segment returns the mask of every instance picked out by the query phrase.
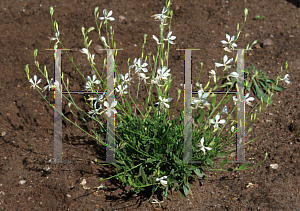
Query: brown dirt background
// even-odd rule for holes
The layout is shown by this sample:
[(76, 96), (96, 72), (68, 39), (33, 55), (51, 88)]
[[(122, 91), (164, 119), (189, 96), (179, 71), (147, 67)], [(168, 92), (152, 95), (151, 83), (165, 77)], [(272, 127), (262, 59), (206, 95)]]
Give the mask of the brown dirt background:
[[(100, 17), (104, 8), (111, 10), (116, 21), (110, 23), (115, 31), (114, 37), (118, 48), (124, 48), (118, 54), (118, 65), (121, 73), (127, 73), (127, 58), (140, 58), (144, 32), (148, 35), (145, 51), (156, 51), (156, 43), (151, 37), (159, 32), (158, 22), (154, 21), (151, 15), (160, 13), (165, 3), (159, 0), (147, 1), (130, 0), (106, 1), (77, 0), (57, 1), (1, 0), (0, 5), (0, 61), (1, 65), (0, 102), (0, 209), (5, 210), (230, 210), (300, 210), (299, 165), (299, 115), (299, 69), (300, 63), (299, 52), (300, 46), (299, 29), (300, 3), (296, 1), (274, 0), (215, 0), (174, 0), (172, 6), (174, 13), (172, 21), (172, 29), (176, 44), (170, 52), (170, 68), (175, 80), (169, 94), (176, 101), (178, 88), (183, 89), (184, 57), (183, 52), (176, 51), (175, 48), (202, 48), (193, 54), (193, 80), (196, 80), (201, 60), (204, 64), (201, 79), (203, 85), (209, 72), (224, 54), (220, 41), (224, 40), (227, 33), (231, 36), (236, 35), (236, 25), (238, 21), (241, 27), (244, 17), (244, 8), (248, 8), (249, 12), (246, 24), (237, 43), (239, 48), (258, 40), (259, 46), (246, 55), (245, 66), (255, 65), (256, 69), (265, 71), (273, 80), (280, 73), (280, 69), (288, 59), (289, 67), (286, 73), (290, 74), (290, 85), (280, 82), (289, 89), (272, 97), (273, 103), (257, 121), (246, 139), (260, 136), (268, 132), (269, 136), (261, 138), (249, 145), (250, 151), (246, 153), (246, 158), (253, 158), (256, 164), (264, 158), (265, 152), (269, 153), (267, 160), (259, 167), (246, 171), (211, 174), (203, 184), (194, 183), (191, 196), (181, 199), (177, 192), (170, 193), (160, 206), (146, 202), (145, 195), (131, 196), (119, 200), (117, 195), (123, 192), (116, 180), (99, 183), (98, 178), (113, 175), (112, 169), (91, 163), (96, 158), (102, 160), (106, 149), (63, 120), (63, 159), (72, 164), (44, 164), (53, 157), (53, 111), (37, 92), (31, 90), (25, 72), (25, 65), (29, 64), (31, 79), (35, 73), (41, 79), (33, 59), (33, 50), (39, 49), (37, 59), (42, 67), (46, 64), (50, 79), (53, 75), (53, 54), (44, 48), (54, 48), (47, 38), (54, 36), (49, 10), (50, 5), (54, 7), (54, 17), (58, 22), (62, 41), (67, 48), (84, 48), (81, 27), (88, 28), (95, 25), (94, 18), (94, 8), (99, 7)], [(63, 72), (70, 78), (72, 89), (78, 90), (84, 83), (67, 57), (63, 55)], [(85, 55), (75, 51), (70, 53), (79, 69), (90, 75), (89, 65)], [(92, 190), (101, 184), (106, 185), (109, 189), (95, 194)], [(96, 31), (89, 34), (94, 44), (99, 43)], [(100, 68), (103, 61), (103, 56), (96, 54), (95, 61)], [(80, 184), (83, 178), (87, 180), (87, 186), (92, 188), (86, 191)], [(273, 45), (263, 46), (264, 39), (272, 39)], [(279, 169), (271, 169), (270, 164), (279, 164)], [(261, 20), (253, 19), (258, 14), (266, 17)], [(183, 90), (181, 100), (179, 108), (183, 109)], [(19, 186), (19, 180), (26, 180), (25, 184)], [(50, 92), (47, 97), (50, 101), (54, 97)], [(120, 14), (126, 18), (122, 22), (119, 18)], [(239, 167), (227, 163), (225, 167)], [(250, 183), (254, 183), (253, 187), (245, 188)], [(46, 85), (44, 77), (41, 84)]]

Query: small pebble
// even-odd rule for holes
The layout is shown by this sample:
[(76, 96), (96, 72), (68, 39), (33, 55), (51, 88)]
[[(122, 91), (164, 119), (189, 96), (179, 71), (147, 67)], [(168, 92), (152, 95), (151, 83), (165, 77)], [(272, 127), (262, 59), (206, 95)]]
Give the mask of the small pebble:
[(125, 20), (126, 19), (125, 16), (119, 15), (119, 18), (120, 22)]
[(24, 180), (20, 180), (19, 183), (21, 185), (25, 184), (27, 182)]
[(101, 54), (103, 54), (104, 53), (103, 48), (99, 45), (95, 45), (94, 49), (96, 53)]
[(212, 192), (211, 190), (211, 194), (214, 194), (213, 190)]
[(256, 44), (253, 46), (257, 49), (260, 49), (261, 48), (260, 44), (256, 43), (258, 44)]
[(4, 130), (2, 133), (1, 131), (1, 136), (5, 136), (6, 134), (6, 132)]
[(263, 46), (269, 46), (273, 45), (273, 41), (270, 39), (266, 39), (265, 41), (264, 39)]
[(270, 167), (274, 169), (277, 169), (278, 168), (278, 164), (270, 164)]

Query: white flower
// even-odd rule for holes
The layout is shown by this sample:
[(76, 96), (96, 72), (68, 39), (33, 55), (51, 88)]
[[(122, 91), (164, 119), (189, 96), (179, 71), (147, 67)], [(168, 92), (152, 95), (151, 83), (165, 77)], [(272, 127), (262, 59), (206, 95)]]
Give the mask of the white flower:
[(205, 148), (206, 150), (210, 150), (213, 148), (208, 147), (204, 147), (204, 137), (202, 137), (201, 142), (202, 143), (198, 143), (196, 146), (200, 148), (200, 150), (202, 150), (205, 154)]
[(160, 102), (154, 104), (159, 104), (161, 109), (163, 109), (164, 106), (168, 108), (170, 107), (170, 105), (166, 103), (169, 102), (173, 99), (172, 98), (164, 99), (160, 96), (159, 95), (159, 100)]
[(227, 114), (228, 112), (226, 104), (225, 106), (220, 113), (223, 114)]
[(290, 83), (289, 78), (288, 80), (289, 74), (286, 74), (284, 78), (285, 81), (288, 85)]
[(92, 89), (92, 84), (89, 80), (87, 83), (86, 81), (86, 84), (84, 88), (86, 90)]
[(104, 23), (108, 22), (106, 21), (108, 20), (113, 21), (116, 20), (112, 17), (110, 17), (112, 14), (113, 13), (112, 10), (108, 12), (107, 16), (106, 14), (106, 10), (104, 8), (103, 13), (104, 17), (99, 17), (100, 20), (105, 20)]
[(226, 65), (233, 61), (233, 59), (232, 57), (229, 61), (228, 58), (228, 57), (226, 54), (223, 58), (223, 60), (224, 64), (216, 63), (215, 64), (216, 68), (217, 67), (223, 66), (229, 68), (227, 69), (232, 68)]
[(95, 65), (94, 60), (93, 62), (95, 55), (94, 53), (91, 57), (91, 55), (87, 49), (86, 48), (82, 48), (84, 49), (80, 50), (81, 53), (85, 53), (87, 55), (87, 59), (90, 60), (91, 59), (93, 64)]
[(90, 98), (86, 100), (96, 100), (96, 102), (104, 102), (104, 96), (102, 93), (99, 97), (95, 98)]
[(96, 106), (97, 100), (94, 105), (94, 107), (95, 109), (90, 111), (89, 114), (92, 115), (92, 118), (96, 118), (93, 116), (96, 114), (101, 114), (98, 112), (101, 108), (102, 110), (102, 105), (100, 105), (100, 106), (97, 110)]
[(176, 39), (176, 36), (171, 36), (172, 32), (171, 30), (167, 35), (166, 39), (163, 40), (167, 41), (171, 44), (176, 44), (172, 41)]
[(37, 86), (40, 90), (41, 88), (36, 84), (38, 84), (42, 81), (41, 80), (40, 78), (37, 82), (37, 77), (38, 76), (34, 75), (34, 82), (31, 78), (29, 81), (32, 85), (30, 86), (33, 87), (34, 90)]
[(230, 40), (230, 35), (226, 34), (226, 39), (227, 37), (228, 42), (224, 40), (223, 40), (220, 42), (224, 45), (228, 45), (226, 44), (230, 45), (230, 43), (232, 47), (236, 47), (238, 46), (234, 43), (231, 43), (234, 41), (235, 37), (234, 35)]
[(56, 80), (54, 83), (54, 85), (55, 89), (59, 91), (60, 93), (61, 91), (61, 90), (59, 82)]
[(93, 75), (93, 79), (92, 82), (90, 76), (87, 76), (87, 80), (90, 81), (95, 84), (100, 84), (100, 81), (98, 80), (96, 80), (96, 75)]
[(157, 77), (152, 79), (151, 82), (152, 84), (156, 84), (158, 86), (162, 86), (164, 85), (159, 85), (160, 78), (158, 75)]
[[(245, 103), (249, 105), (250, 106), (252, 106), (250, 102), (248, 101), (252, 101), (256, 98), (250, 97), (249, 98), (247, 97), (251, 94), (249, 93), (247, 93), (244, 97), (244, 99)], [(234, 96), (233, 99), (235, 101), (235, 105), (238, 99)]]
[(145, 84), (146, 83), (146, 79), (150, 78), (149, 77), (145, 77), (147, 76), (143, 73), (138, 73), (139, 77), (143, 80), (144, 80)]
[(232, 72), (232, 74), (231, 72), (229, 76), (231, 77), (238, 78), (239, 76), (240, 75), (236, 72)]
[(161, 14), (156, 14), (151, 16), (152, 18), (153, 16), (155, 20), (163, 22), (163, 20), (167, 17), (169, 17), (164, 14), (169, 10), (166, 8), (164, 6)]
[(208, 73), (212, 74), (212, 75), (214, 79), (215, 84), (216, 82), (216, 72), (213, 70), (212, 70)]
[(117, 101), (113, 101), (110, 107), (109, 104), (106, 100), (104, 103), (104, 106), (107, 107), (106, 112), (106, 113), (109, 118), (111, 116), (111, 112), (113, 112), (115, 114), (118, 112), (113, 108), (117, 105)]
[[(205, 94), (203, 90), (199, 90), (198, 93), (199, 98), (193, 98), (191, 104), (195, 104), (197, 105), (196, 107), (204, 108), (203, 106), (207, 106), (211, 105), (210, 104), (206, 99), (207, 98), (209, 94), (208, 92), (206, 93)], [(203, 105), (202, 107), (202, 103)]]
[(216, 116), (216, 121), (212, 119), (210, 119), (210, 122), (215, 125), (214, 126), (215, 129), (218, 128), (218, 124), (223, 124), (227, 121), (224, 119), (223, 119), (219, 121), (220, 117), (220, 116), (218, 113)]
[(121, 80), (123, 80), (122, 82), (122, 86), (125, 82), (128, 82), (132, 79), (129, 77), (129, 73), (126, 73), (124, 77), (121, 73), (120, 76)]
[(148, 72), (147, 68), (144, 68), (149, 64), (145, 63), (144, 62), (141, 66), (141, 58), (138, 59), (138, 61), (135, 57), (134, 61), (134, 65), (131, 65), (130, 68), (136, 67), (135, 68), (136, 73), (140, 71), (141, 70), (143, 70), (143, 72)]
[(51, 37), (48, 37), (51, 41), (56, 40), (58, 40), (59, 34), (59, 30), (56, 34), (55, 32), (55, 38)]
[(167, 179), (166, 181), (167, 177), (168, 176), (164, 176), (160, 178), (156, 178), (156, 181), (160, 181), (161, 184), (165, 186), (167, 185)]
[[(250, 105), (252, 104), (248, 101), (252, 101), (256, 98), (250, 97), (249, 98), (247, 97), (251, 94), (249, 93), (247, 93), (245, 96), (245, 103), (249, 105)], [(248, 98), (248, 99), (247, 100), (247, 98)]]
[(151, 37), (156, 41), (158, 45), (161, 44), (163, 44), (159, 42), (158, 38), (154, 35)]
[(117, 93), (118, 92), (120, 92), (121, 97), (123, 94), (127, 94), (127, 91), (124, 90), (129, 86), (125, 85), (123, 88), (121, 85), (118, 85), (118, 88), (116, 88)]
[(197, 81), (196, 86), (200, 87), (200, 91), (201, 89), (203, 92), (202, 84), (199, 84)]
[(44, 87), (43, 92), (48, 88), (48, 91), (50, 91), (50, 89), (54, 88), (54, 85), (51, 83), (53, 79), (52, 77), (50, 81), (47, 79), (47, 81), (48, 85)]
[(87, 81), (85, 87), (83, 88), (87, 89), (85, 90), (92, 89), (94, 83), (95, 84), (100, 84), (100, 81), (98, 80), (96, 80), (96, 75), (93, 75), (93, 80), (91, 80), (90, 76), (87, 76)]
[(159, 76), (156, 76), (164, 80), (168, 80), (167, 77), (167, 76), (171, 75), (169, 74), (170, 70), (171, 69), (167, 70), (167, 68), (165, 65), (163, 68), (159, 67), (157, 71), (157, 72)]
[(231, 128), (232, 133), (233, 131), (234, 133), (235, 128), (233, 125)]

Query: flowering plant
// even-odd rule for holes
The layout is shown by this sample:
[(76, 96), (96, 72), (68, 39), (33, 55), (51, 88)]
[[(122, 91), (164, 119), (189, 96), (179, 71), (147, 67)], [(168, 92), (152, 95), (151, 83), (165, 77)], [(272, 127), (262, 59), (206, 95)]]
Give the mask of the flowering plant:
[[(86, 118), (89, 118), (101, 128), (100, 132), (95, 125), (89, 128), (95, 136), (81, 128), (85, 133), (99, 141), (102, 145), (106, 145), (100, 137), (105, 131), (105, 123), (101, 121), (100, 116), (109, 117), (114, 114), (118, 117), (118, 123), (116, 127), (115, 154), (116, 163), (107, 164), (115, 167), (116, 175), (101, 180), (116, 178), (125, 186), (131, 186), (129, 190), (138, 193), (150, 189), (152, 193), (151, 197), (158, 191), (162, 191), (165, 198), (168, 194), (168, 190), (182, 190), (186, 196), (192, 193), (191, 178), (195, 179), (205, 177), (204, 170), (216, 170), (225, 171), (221, 169), (228, 161), (227, 157), (233, 149), (229, 150), (225, 147), (231, 146), (236, 141), (234, 138), (236, 121), (231, 118), (235, 108), (230, 112), (225, 104), (238, 101), (229, 92), (234, 86), (239, 75), (235, 72), (227, 74), (228, 70), (234, 66), (232, 57), (230, 60), (226, 54), (220, 63), (215, 63), (215, 70), (209, 71), (213, 80), (212, 85), (209, 80), (204, 88), (198, 82), (198, 98), (192, 98), (192, 109), (197, 110), (193, 118), (192, 150), (194, 163), (182, 162), (184, 155), (184, 113), (180, 110), (180, 117), (171, 120), (169, 110), (174, 100), (168, 96), (168, 92), (172, 84), (172, 76), (168, 61), (170, 44), (175, 45), (176, 36), (172, 35), (171, 26), (167, 20), (172, 19), (173, 11), (170, 10), (171, 0), (166, 0), (166, 4), (161, 13), (153, 16), (160, 24), (160, 34), (159, 38), (154, 35), (152, 37), (157, 44), (157, 55), (150, 53), (144, 58), (144, 51), (147, 35), (144, 36), (144, 40), (141, 58), (135, 58), (132, 65), (128, 59), (128, 71), (125, 75), (119, 74), (117, 64), (113, 64), (117, 76), (114, 81), (116, 85), (117, 99), (109, 104), (107, 100), (107, 95), (98, 93), (96, 97), (90, 96), (86, 102), (90, 108), (90, 112), (79, 108), (69, 93), (69, 98), (65, 97), (69, 106), (74, 105), (83, 115), (77, 117), (87, 123)], [(92, 40), (88, 43), (87, 34), (96, 29), (91, 26), (86, 32), (83, 26), (82, 31), (85, 47), (80, 51), (86, 55), (92, 70), (96, 73), (91, 77), (86, 77), (76, 68), (86, 82), (84, 90), (96, 92), (107, 89), (106, 80), (103, 80), (95, 66), (94, 60), (95, 56), (90, 54), (89, 50)], [(94, 14), (99, 37), (105, 49), (116, 48), (116, 44), (113, 39), (114, 32), (111, 27), (107, 31), (108, 23), (114, 20), (112, 11), (103, 10), (103, 17), (99, 17), (98, 6)], [(272, 96), (274, 90), (281, 91), (278, 84), (279, 80), (284, 80), (288, 83), (288, 74), (282, 79), (277, 77), (276, 81), (268, 79), (254, 71), (255, 77), (248, 77), (249, 82), (245, 86), (249, 89), (256, 76), (259, 81), (265, 80), (263, 87), (269, 95), (255, 95), (261, 102), (258, 117), (266, 108)], [(227, 41), (221, 41), (226, 52), (230, 52), (237, 46), (236, 42), (246, 21), (248, 10), (245, 8), (245, 20), (242, 28), (237, 30), (237, 36), (226, 35)], [(48, 81), (48, 74), (45, 65), (44, 72), (40, 70), (38, 61), (36, 61), (37, 50), (34, 51), (35, 64), (47, 80), (48, 84), (43, 90), (61, 87), (56, 80), (52, 85), (52, 79)], [(228, 92), (216, 106), (216, 94), (206, 92), (206, 90), (212, 91), (226, 86)], [(131, 88), (132, 84), (131, 71), (138, 77), (137, 97), (135, 101), (131, 95)], [(32, 88), (36, 88), (39, 93), (46, 99), (39, 90), (40, 79), (35, 75), (33, 81), (29, 76), (29, 68), (26, 64), (26, 73)], [(50, 13), (56, 36), (50, 40), (58, 40), (54, 46), (56, 50), (58, 42), (63, 46), (59, 37), (58, 24), (52, 19), (54, 10), (51, 6)], [(144, 100), (141, 104), (137, 103), (139, 92), (140, 83), (144, 83), (148, 95), (144, 95)], [(214, 158), (227, 158), (220, 163), (220, 169), (212, 169), (217, 163)], [(224, 77), (216, 77), (218, 67), (224, 67)], [(254, 101), (249, 92), (245, 97), (245, 103), (251, 105), (250, 101)], [(236, 170), (242, 170), (256, 167), (245, 164)], [(216, 85), (221, 78), (230, 81), (220, 86)], [(251, 110), (251, 124), (256, 120), (256, 111), (253, 119), (253, 110), (260, 102)], [(106, 37), (101, 35), (101, 28), (104, 23), (106, 28)], [(155, 86), (158, 98), (153, 99), (153, 86)], [(66, 84), (62, 75), (62, 82), (68, 93), (68, 79)], [(225, 105), (220, 113), (215, 111), (221, 104)], [(164, 36), (165, 26), (168, 26), (169, 32)], [(175, 110), (181, 94), (179, 89)], [(73, 122), (62, 114), (70, 122), (80, 128), (78, 124)], [(261, 109), (265, 99), (267, 103), (263, 110)], [(107, 63), (105, 59), (103, 65), (103, 72)], [(114, 54), (114, 61), (116, 61), (117, 54)], [(226, 171), (234, 171), (231, 167)], [(133, 111), (130, 104), (134, 104)], [(55, 107), (49, 101), (50, 106)], [(264, 160), (256, 165), (257, 166), (261, 164)], [(251, 73), (245, 71), (247, 75)]]

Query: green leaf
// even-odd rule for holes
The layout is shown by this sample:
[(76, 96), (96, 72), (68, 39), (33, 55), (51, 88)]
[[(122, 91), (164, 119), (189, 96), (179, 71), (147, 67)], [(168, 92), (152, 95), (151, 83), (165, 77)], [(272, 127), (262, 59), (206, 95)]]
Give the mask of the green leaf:
[(215, 108), (215, 106), (217, 95), (216, 94), (212, 94), (213, 97), (212, 102), (212, 107)]
[(227, 98), (224, 100), (223, 104), (226, 104), (231, 98), (231, 94), (229, 94)]
[(168, 185), (165, 190), (164, 188), (163, 194), (164, 198), (167, 198), (168, 192)]
[(206, 161), (212, 168), (213, 166), (213, 161), (211, 159), (207, 158)]
[(158, 86), (157, 85), (155, 86), (158, 92), (158, 96), (162, 96), (161, 92)]
[(132, 116), (132, 112), (131, 107), (128, 101), (127, 100), (126, 98), (125, 101), (125, 102), (129, 112), (129, 116)]
[(204, 173), (200, 171), (201, 170), (197, 168), (197, 169), (194, 170), (194, 173), (198, 176), (202, 178), (202, 177), (206, 175)]
[(183, 185), (183, 188), (185, 196), (189, 196), (188, 195), (190, 192), (189, 187), (188, 187), (185, 185)]
[(144, 184), (148, 184), (147, 177), (144, 170), (145, 169), (141, 169), (142, 179), (143, 177), (143, 182)]
[(261, 85), (267, 93), (268, 90), (266, 83), (265, 85), (260, 79), (259, 81), (260, 85)]
[(226, 83), (221, 86), (219, 87), (221, 88), (229, 86), (228, 85), (232, 86), (235, 82), (228, 82)]
[[(265, 103), (266, 103), (268, 99), (268, 95), (263, 93), (261, 89), (259, 87), (255, 79), (254, 82), (254, 83), (256, 90), (255, 94), (256, 92), (256, 96), (259, 100), (260, 99), (262, 98)], [(272, 103), (271, 99), (270, 101), (270, 105)]]
[(238, 170), (242, 170), (247, 166), (252, 164), (245, 164), (241, 165), (238, 169)]
[(276, 86), (274, 89), (275, 91), (279, 91), (280, 92), (284, 90), (283, 88), (280, 88)]
[(198, 123), (198, 125), (200, 125), (203, 115), (203, 109), (200, 109), (199, 111), (199, 115), (195, 117), (195, 121), (199, 122)]

